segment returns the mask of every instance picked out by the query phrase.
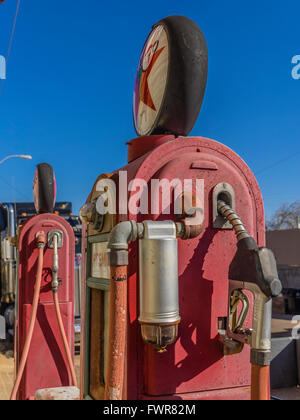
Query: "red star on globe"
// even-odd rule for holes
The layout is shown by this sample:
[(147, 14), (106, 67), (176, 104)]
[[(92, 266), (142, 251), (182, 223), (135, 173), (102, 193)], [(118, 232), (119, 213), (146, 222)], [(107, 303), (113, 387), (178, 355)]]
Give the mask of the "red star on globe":
[(166, 47), (162, 47), (154, 53), (151, 62), (148, 67), (145, 71), (142, 71), (141, 79), (140, 92), (140, 100), (145, 104), (155, 111), (156, 111), (155, 105), (154, 105), (149, 88), (148, 79), (154, 65), (161, 53), (164, 49)]

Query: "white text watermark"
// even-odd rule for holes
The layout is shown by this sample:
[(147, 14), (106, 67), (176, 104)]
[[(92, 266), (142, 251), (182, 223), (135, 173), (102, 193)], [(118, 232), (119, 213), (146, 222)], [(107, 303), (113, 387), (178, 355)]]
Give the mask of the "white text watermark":
[(0, 80), (5, 80), (6, 78), (6, 60), (4, 56), (0, 55)]
[(135, 178), (129, 182), (127, 171), (119, 171), (117, 179), (107, 178), (103, 178), (98, 181), (96, 185), (96, 191), (100, 194), (96, 202), (96, 207), (98, 214), (103, 215), (107, 214), (132, 215), (168, 215), (172, 214), (177, 215), (183, 215), (188, 222), (193, 225), (197, 225), (203, 223), (204, 213), (204, 179), (186, 179), (182, 181), (179, 179), (151, 179), (149, 182), (144, 179)]
[(295, 80), (299, 80), (300, 78), (300, 55), (295, 55), (292, 59), (293, 68), (292, 69), (292, 78)]

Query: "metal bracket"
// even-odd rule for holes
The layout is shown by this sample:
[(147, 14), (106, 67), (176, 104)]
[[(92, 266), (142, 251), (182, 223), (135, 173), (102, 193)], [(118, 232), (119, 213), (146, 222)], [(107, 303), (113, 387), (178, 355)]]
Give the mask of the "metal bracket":
[(239, 342), (227, 337), (225, 332), (219, 332), (219, 341), (223, 347), (223, 352), (224, 356), (232, 355), (241, 353), (244, 347), (244, 343)]
[(230, 222), (226, 221), (218, 212), (218, 200), (222, 199), (223, 201), (231, 207), (234, 212), (236, 205), (235, 197), (235, 193), (233, 188), (229, 183), (223, 182), (217, 185), (216, 185), (213, 191), (212, 199), (213, 207), (213, 228), (217, 229), (228, 230), (232, 230), (233, 228)]
[(63, 232), (60, 230), (53, 230), (48, 233), (48, 247), (52, 249), (53, 249), (53, 239), (54, 235), (57, 235), (58, 237), (58, 248), (62, 248), (63, 246)]

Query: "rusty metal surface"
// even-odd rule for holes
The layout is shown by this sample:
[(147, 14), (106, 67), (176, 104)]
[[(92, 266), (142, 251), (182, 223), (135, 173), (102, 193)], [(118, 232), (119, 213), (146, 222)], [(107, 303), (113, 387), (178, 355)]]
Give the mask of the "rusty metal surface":
[(49, 388), (43, 389), (36, 391), (35, 396), (35, 400), (79, 400), (80, 398), (80, 393), (79, 388), (75, 387), (59, 387), (57, 388)]
[[(199, 137), (179, 138), (171, 140), (166, 136), (166, 143), (161, 138), (159, 144), (155, 143), (153, 149), (147, 145), (147, 150), (131, 150), (143, 143), (131, 142), (130, 149), (131, 163), (115, 172), (115, 177), (120, 171), (127, 171), (128, 184), (136, 178), (143, 179), (150, 185), (151, 179), (204, 179), (204, 213), (205, 219), (204, 228), (200, 237), (185, 241), (179, 240), (178, 250), (179, 260), (179, 296), (182, 321), (177, 342), (163, 354), (158, 354), (143, 343), (138, 322), (138, 244), (131, 244), (129, 251), (128, 282), (129, 286), (128, 301), (128, 329), (126, 373), (127, 377), (125, 390), (128, 399), (142, 398), (143, 393), (158, 399), (171, 394), (175, 399), (180, 395), (203, 392), (204, 399), (217, 394), (223, 399), (227, 395), (234, 396), (236, 389), (243, 389), (242, 393), (246, 399), (250, 397), (249, 387), (250, 381), (250, 355), (247, 347), (238, 355), (224, 357), (222, 347), (218, 339), (218, 318), (227, 317), (228, 271), (236, 250), (236, 239), (233, 231), (215, 230), (212, 225), (212, 192), (215, 186), (222, 182), (229, 183), (234, 188), (236, 195), (236, 210), (244, 222), (249, 234), (253, 236), (260, 246), (265, 246), (265, 228), (263, 202), (258, 185), (253, 174), (240, 157), (227, 147), (215, 141)], [(129, 214), (117, 216), (117, 222), (131, 220), (141, 222), (150, 216)], [(170, 215), (151, 216), (151, 220), (169, 220)], [(134, 192), (130, 192), (127, 199), (132, 198)], [(148, 142), (153, 141), (150, 135)], [(141, 156), (142, 151), (147, 154)], [(249, 313), (249, 320), (253, 313)]]
[(121, 400), (123, 395), (124, 361), (126, 344), (126, 325), (127, 303), (127, 266), (118, 266), (120, 267), (111, 266), (111, 287), (110, 291), (111, 295), (110, 300), (110, 317), (109, 340), (108, 349), (107, 372), (105, 392), (106, 399), (113, 400)]

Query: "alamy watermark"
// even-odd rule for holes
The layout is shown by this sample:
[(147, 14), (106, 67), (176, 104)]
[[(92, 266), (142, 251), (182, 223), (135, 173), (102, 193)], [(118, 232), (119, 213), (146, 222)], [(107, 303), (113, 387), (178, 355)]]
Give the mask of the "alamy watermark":
[(202, 224), (204, 217), (204, 179), (188, 179), (182, 180), (175, 178), (170, 180), (166, 179), (152, 179), (149, 181), (142, 179), (136, 178), (128, 182), (128, 175), (126, 171), (120, 171), (118, 174), (118, 179), (104, 178), (97, 181), (96, 190), (100, 194), (96, 202), (96, 209), (99, 215), (111, 214), (129, 215), (136, 215), (140, 214), (145, 215), (184, 215), (187, 224), (194, 225)]
[(4, 56), (0, 55), (0, 80), (5, 80), (6, 78), (6, 60)]
[(300, 55), (295, 55), (292, 59), (293, 68), (292, 71), (292, 78), (295, 80), (299, 80), (300, 78)]

